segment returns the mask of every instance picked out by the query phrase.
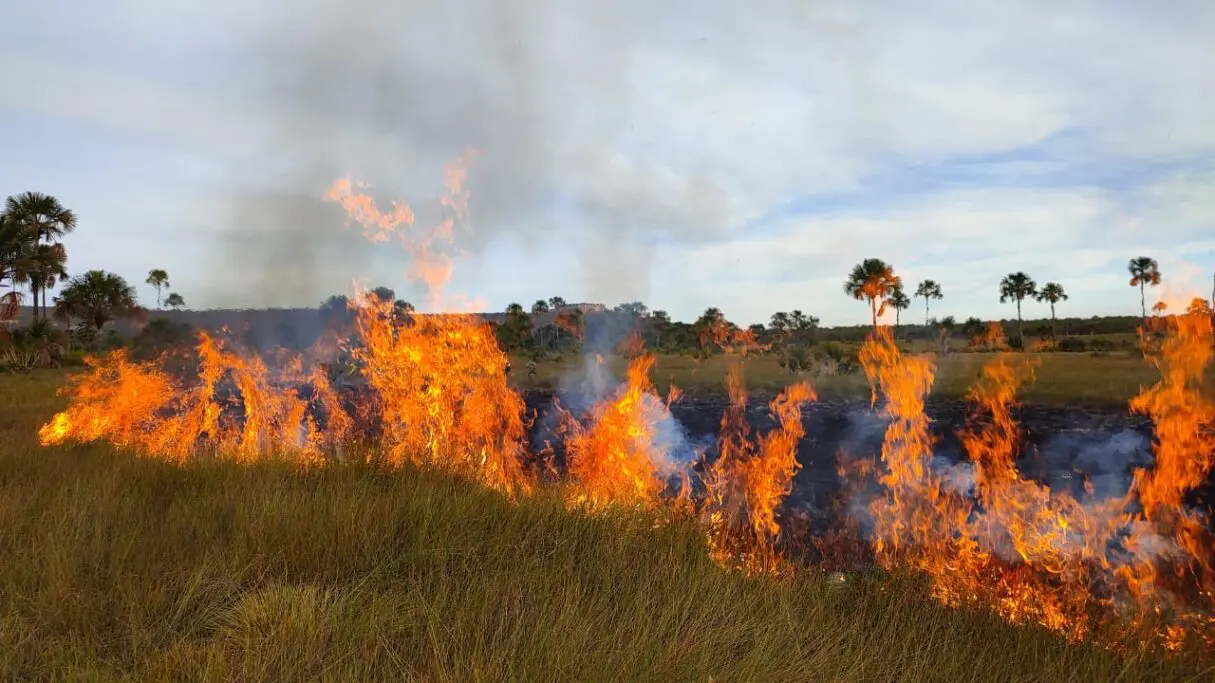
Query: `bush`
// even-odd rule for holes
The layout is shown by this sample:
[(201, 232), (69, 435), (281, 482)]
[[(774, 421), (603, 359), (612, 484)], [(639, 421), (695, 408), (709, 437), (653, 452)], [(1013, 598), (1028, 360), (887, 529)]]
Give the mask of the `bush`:
[(1088, 346), (1084, 339), (1069, 337), (1059, 341), (1058, 346), (1058, 351), (1063, 352), (1083, 352), (1088, 350)]
[(784, 349), (780, 356), (779, 361), (781, 367), (791, 373), (795, 373), (809, 369), (813, 361), (813, 355), (807, 347), (803, 346), (792, 346)]

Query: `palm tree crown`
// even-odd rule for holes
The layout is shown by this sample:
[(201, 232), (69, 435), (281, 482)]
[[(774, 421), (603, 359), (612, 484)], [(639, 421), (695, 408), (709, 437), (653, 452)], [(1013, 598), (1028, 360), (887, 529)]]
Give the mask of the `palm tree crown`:
[(155, 288), (157, 292), (157, 308), (162, 308), (161, 294), (162, 290), (170, 286), (169, 277), (166, 271), (162, 269), (151, 269), (145, 282)]
[(939, 300), (943, 298), (941, 287), (935, 280), (927, 279), (919, 283), (915, 292), (914, 297), (925, 299), (926, 326), (930, 318), (930, 300), (934, 299)]
[(1021, 312), (1021, 304), (1024, 299), (1035, 296), (1037, 292), (1037, 286), (1033, 279), (1025, 273), (1019, 271), (1005, 276), (1000, 283), (1000, 303), (1015, 301), (1017, 309), (1018, 330), (1022, 351), (1026, 348), (1023, 331), (1023, 324)]
[(877, 258), (868, 258), (853, 268), (843, 285), (844, 291), (855, 299), (868, 301), (871, 309), (872, 325), (876, 331), (877, 325), (877, 318), (885, 308), (886, 300), (893, 290), (901, 281), (894, 273), (892, 266)]
[(59, 296), (55, 299), (57, 315), (63, 318), (89, 321), (98, 331), (108, 322), (118, 317), (134, 315), (137, 311), (136, 292), (121, 276), (99, 270), (91, 270), (70, 280)]
[(1128, 263), (1128, 270), (1132, 276), (1129, 282), (1129, 286), (1141, 288), (1141, 311), (1143, 319), (1146, 320), (1145, 286), (1158, 286), (1161, 281), (1161, 275), (1158, 264), (1154, 259), (1146, 256), (1131, 258)]

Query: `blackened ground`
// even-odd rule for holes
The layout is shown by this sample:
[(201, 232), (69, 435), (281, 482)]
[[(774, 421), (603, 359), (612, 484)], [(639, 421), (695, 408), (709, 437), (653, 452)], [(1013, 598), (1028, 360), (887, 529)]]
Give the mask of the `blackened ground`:
[[(1152, 424), (1146, 417), (1112, 409), (1049, 407), (1027, 405), (1017, 407), (1013, 413), (1020, 426), (1022, 439), (1018, 468), (1028, 477), (1080, 496), (1088, 483), (1097, 498), (1124, 494), (1135, 468), (1151, 467)], [(798, 446), (800, 468), (789, 503), (798, 507), (823, 510), (829, 506), (841, 483), (836, 471), (840, 457), (877, 459), (888, 422), (866, 402), (826, 398), (809, 404), (802, 410), (806, 435)], [(935, 441), (936, 465), (951, 473), (964, 487), (967, 470), (958, 434), (966, 426), (971, 407), (965, 401), (933, 398), (927, 402), (926, 409)], [(679, 457), (691, 458), (693, 447), (705, 449), (707, 462), (715, 458), (714, 444), (727, 403), (726, 397), (684, 397), (670, 407), (672, 415), (684, 432), (689, 446)], [(537, 417), (531, 429), (533, 446), (548, 442), (556, 450), (560, 464), (560, 440), (552, 435), (552, 392), (532, 391), (524, 395), (529, 410)], [(747, 404), (748, 423), (760, 433), (777, 427), (766, 405), (771, 397), (755, 396)], [(1209, 508), (1214, 487), (1209, 483), (1191, 497), (1191, 503)]]
[[(1123, 410), (1022, 405), (1012, 411), (1021, 429), (1022, 443), (1018, 466), (1023, 475), (1080, 496), (1087, 484), (1098, 499), (1125, 493), (1135, 468), (1150, 467), (1153, 461), (1151, 450), (1152, 424), (1146, 417)], [(788, 503), (792, 507), (823, 512), (830, 508), (841, 483), (837, 471), (839, 459), (878, 459), (888, 421), (866, 401), (825, 398), (805, 405), (802, 412), (806, 435), (798, 445), (799, 470)], [(728, 400), (723, 396), (685, 396), (671, 406), (672, 423), (664, 426), (663, 435), (673, 446), (673, 459), (690, 463), (703, 451), (703, 461), (711, 462), (716, 456), (716, 439)], [(936, 444), (934, 464), (965, 488), (968, 472), (957, 432), (966, 427), (971, 407), (961, 400), (932, 398), (925, 405)], [(527, 408), (530, 440), (534, 451), (551, 448), (558, 471), (564, 467), (561, 440), (555, 431), (554, 397), (576, 413), (579, 398), (546, 391), (526, 391), (523, 395)], [(366, 385), (339, 385), (342, 402), (352, 414), (363, 416), (360, 433), (374, 441), (379, 428), (359, 409), (375, 399)], [(748, 403), (746, 414), (752, 429), (760, 433), (777, 427), (768, 410), (769, 396), (755, 395)], [(1210, 510), (1215, 499), (1215, 481), (1210, 481), (1190, 496), (1190, 503)], [(310, 398), (311, 388), (306, 385), (295, 387), (301, 397)], [(314, 417), (323, 429), (328, 416), (316, 409)], [(239, 395), (232, 386), (229, 398), (239, 406)]]

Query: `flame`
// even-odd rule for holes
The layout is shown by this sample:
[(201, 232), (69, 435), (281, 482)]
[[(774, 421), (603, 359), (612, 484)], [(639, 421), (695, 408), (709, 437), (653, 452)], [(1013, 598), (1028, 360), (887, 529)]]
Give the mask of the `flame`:
[[(1144, 354), (1160, 369), (1160, 379), (1130, 402), (1131, 411), (1149, 416), (1155, 426), (1155, 466), (1136, 472), (1127, 495), (1101, 500), (1055, 490), (1023, 476), (1016, 464), (1025, 448), (1015, 414), (1017, 392), (1035, 375), (1032, 361), (1002, 353), (986, 364), (967, 396), (971, 411), (960, 438), (967, 462), (944, 468), (934, 462), (935, 439), (924, 407), (936, 370), (929, 357), (901, 353), (886, 326), (873, 331), (859, 354), (872, 391), (871, 402), (888, 421), (878, 462), (841, 462), (840, 472), (851, 495), (872, 495), (860, 480), (873, 478), (877, 495), (849, 508), (868, 515), (872, 556), (884, 568), (910, 568), (926, 575), (934, 598), (948, 605), (982, 604), (1012, 623), (1037, 623), (1075, 641), (1107, 628), (1152, 636), (1168, 651), (1194, 643), (1215, 646), (1215, 541), (1207, 515), (1186, 502), (1215, 467), (1215, 405), (1205, 374), (1215, 355), (1210, 305), (1191, 304), (1182, 314), (1156, 316), (1144, 332)], [(97, 441), (180, 464), (201, 456), (247, 462), (281, 457), (311, 468), (341, 458), (344, 446), (364, 436), (388, 469), (411, 464), (452, 472), (514, 498), (534, 491), (538, 480), (528, 469), (524, 400), (506, 379), (507, 358), (488, 323), (469, 313), (415, 313), (356, 290), (353, 328), (345, 339), (326, 338), (307, 353), (265, 356), (200, 333), (189, 373), (170, 372), (168, 359), (137, 363), (121, 350), (96, 358), (64, 388), (70, 404), (37, 431), (42, 445)], [(782, 511), (798, 471), (797, 446), (804, 435), (801, 407), (818, 396), (808, 383), (790, 385), (768, 405), (777, 427), (761, 435), (751, 434), (741, 368), (733, 365), (726, 382), (731, 401), (722, 418), (716, 458), (706, 466), (697, 491), (690, 469), (674, 462), (661, 432), (679, 391), (662, 400), (649, 378), (655, 362), (634, 336), (617, 350), (632, 357), (624, 383), (580, 417), (560, 410), (570, 504), (595, 510), (624, 505), (655, 512), (659, 518), (697, 512), (704, 525), (709, 551), (719, 564), (753, 575), (783, 575), (794, 567), (782, 550), (800, 523)], [(454, 267), (456, 227), (468, 217), (468, 153), (447, 167), (440, 223), (421, 229), (411, 208), (400, 202), (383, 211), (349, 179), (336, 181), (328, 194), (372, 242), (400, 244), (409, 256), (408, 278), (426, 286), (432, 307), (466, 307), (466, 300), (443, 293)], [(701, 326), (699, 342), (744, 354), (758, 346), (748, 330), (737, 330), (720, 318)], [(352, 393), (339, 391), (325, 360), (346, 354), (364, 387)], [(1003, 326), (991, 322), (977, 345), (1005, 349)], [(560, 312), (556, 323), (580, 336), (579, 316)], [(819, 547), (854, 553), (829, 532)], [(860, 530), (859, 519), (850, 516), (833, 533)]]
[(726, 379), (731, 402), (722, 420), (718, 457), (709, 469), (705, 484), (709, 492), (703, 508), (709, 524), (709, 543), (711, 554), (724, 565), (737, 567), (750, 574), (778, 574), (787, 570), (787, 563), (778, 555), (776, 545), (781, 529), (776, 520), (776, 510), (792, 489), (793, 476), (800, 466), (796, 459), (796, 447), (804, 432), (800, 408), (807, 402), (818, 398), (809, 383), (791, 385), (771, 402), (770, 410), (779, 427), (753, 440), (745, 416), (747, 398), (740, 367), (735, 364)]
[(471, 477), (508, 494), (528, 491), (530, 485), (521, 466), (524, 435), (522, 399), (505, 380), (507, 359), (488, 324), (471, 315), (416, 315), (405, 325), (395, 319), (391, 302), (383, 302), (371, 296), (362, 296), (358, 312), (359, 345), (351, 349), (362, 373), (378, 398), (382, 451), (387, 462), (394, 467), (408, 462), (431, 465)]
[(613, 396), (593, 407), (585, 424), (563, 411), (568, 470), (573, 482), (573, 502), (595, 509), (612, 504), (656, 508), (666, 485), (665, 477), (672, 474), (667, 454), (657, 438), (656, 429), (658, 422), (669, 418), (668, 406), (658, 396), (648, 377), (656, 358), (649, 354), (638, 357), (629, 364), (626, 381)]
[[(311, 465), (321, 461), (334, 442), (344, 439), (351, 425), (326, 378), (317, 368), (312, 371), (312, 400), (276, 385), (266, 365), (258, 357), (235, 354), (209, 335), (200, 332), (197, 349), (198, 369), (196, 382), (188, 385), (175, 380), (155, 363), (133, 363), (123, 349), (87, 361), (90, 371), (74, 377), (64, 391), (71, 399), (67, 410), (57, 414), (37, 434), (43, 446), (71, 440), (84, 442), (102, 440), (152, 456), (178, 462), (209, 452), (247, 462), (274, 456), (286, 456)], [(281, 378), (298, 387), (305, 380), (301, 361), (297, 357), (287, 362)], [(229, 384), (236, 390), (230, 398), (221, 399), (218, 393), (221, 384)], [(327, 417), (325, 430), (318, 425), (321, 413)]]
[(1017, 389), (1033, 377), (1033, 363), (1002, 354), (987, 364), (967, 397), (974, 409), (960, 437), (973, 470), (973, 486), (962, 491), (930, 467), (933, 445), (922, 403), (932, 381), (932, 367), (926, 360), (901, 354), (885, 329), (879, 329), (864, 345), (860, 358), (874, 389), (884, 400), (883, 412), (891, 419), (882, 450), (884, 495), (868, 506), (874, 522), (874, 552), (884, 567), (911, 566), (929, 576), (933, 596), (948, 605), (985, 604), (1012, 623), (1036, 622), (1075, 641), (1089, 636), (1098, 624), (1111, 624), (1128, 615), (1133, 628), (1154, 630), (1165, 649), (1176, 649), (1190, 636), (1212, 644), (1215, 633), (1212, 561), (1215, 551), (1204, 514), (1184, 508), (1184, 495), (1203, 482), (1215, 461), (1215, 438), (1209, 432), (1215, 409), (1200, 383), (1213, 354), (1210, 318), (1202, 313), (1169, 318), (1168, 334), (1157, 355), (1163, 379), (1131, 402), (1131, 409), (1151, 415), (1156, 426), (1156, 467), (1136, 474), (1132, 490), (1142, 507), (1137, 512), (1128, 497), (1086, 502), (1022, 477), (1015, 463), (1022, 450), (1019, 429), (1012, 415)]

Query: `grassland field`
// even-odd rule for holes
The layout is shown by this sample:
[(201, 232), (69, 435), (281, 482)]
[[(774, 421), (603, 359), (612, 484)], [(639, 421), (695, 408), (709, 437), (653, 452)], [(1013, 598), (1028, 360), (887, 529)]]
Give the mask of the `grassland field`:
[[(948, 609), (931, 603), (916, 578), (871, 572), (836, 576), (807, 570), (791, 580), (749, 579), (720, 570), (706, 555), (702, 532), (689, 523), (655, 527), (649, 518), (624, 512), (594, 517), (566, 510), (556, 489), (511, 504), (495, 494), (442, 474), (414, 469), (389, 474), (354, 464), (301, 472), (282, 462), (240, 467), (229, 462), (201, 462), (179, 467), (95, 444), (40, 449), (33, 434), (65, 401), (55, 394), (62, 370), (0, 377), (0, 680), (147, 681), (950, 681), (1215, 681), (1215, 668), (1198, 654), (1167, 658), (1133, 649), (1120, 655), (1091, 645), (1071, 645), (1036, 627), (1011, 627), (987, 612)], [(1045, 354), (1032, 397), (1043, 400), (1124, 400), (1153, 373), (1138, 357)], [(654, 375), (693, 391), (719, 385), (726, 362), (663, 357)], [(942, 361), (937, 390), (960, 393), (984, 357), (960, 354)], [(768, 358), (748, 360), (747, 375), (751, 387), (779, 388), (790, 378)], [(555, 381), (562, 368), (542, 365), (540, 381)]]
[[(1119, 350), (1103, 354), (1052, 352), (1012, 353), (1013, 358), (1025, 358), (1035, 365), (1034, 381), (1024, 387), (1019, 395), (1020, 401), (1048, 405), (1089, 405), (1101, 407), (1123, 406), (1145, 386), (1151, 385), (1159, 379), (1159, 372), (1129, 342), (1131, 336)], [(658, 355), (651, 374), (657, 389), (665, 393), (671, 384), (690, 394), (724, 392), (725, 375), (734, 364), (741, 364), (747, 388), (759, 393), (773, 393), (801, 379), (808, 380), (824, 397), (867, 398), (870, 391), (863, 372), (835, 375), (817, 374), (813, 372), (792, 373), (781, 367), (778, 358), (773, 354), (747, 355), (717, 355), (699, 362), (690, 356)], [(1001, 354), (980, 352), (956, 352), (942, 356), (932, 352), (936, 371), (931, 396), (962, 398), (975, 382), (983, 366)], [(553, 389), (584, 371), (585, 359), (570, 355), (562, 360), (537, 363), (535, 378), (529, 378), (526, 370), (527, 358), (512, 358), (512, 380), (522, 388)], [(605, 360), (616, 376), (621, 376), (626, 360), (613, 356)], [(906, 350), (917, 353), (931, 353), (923, 343), (905, 345)], [(1215, 386), (1214, 366), (1208, 370), (1209, 386)]]

